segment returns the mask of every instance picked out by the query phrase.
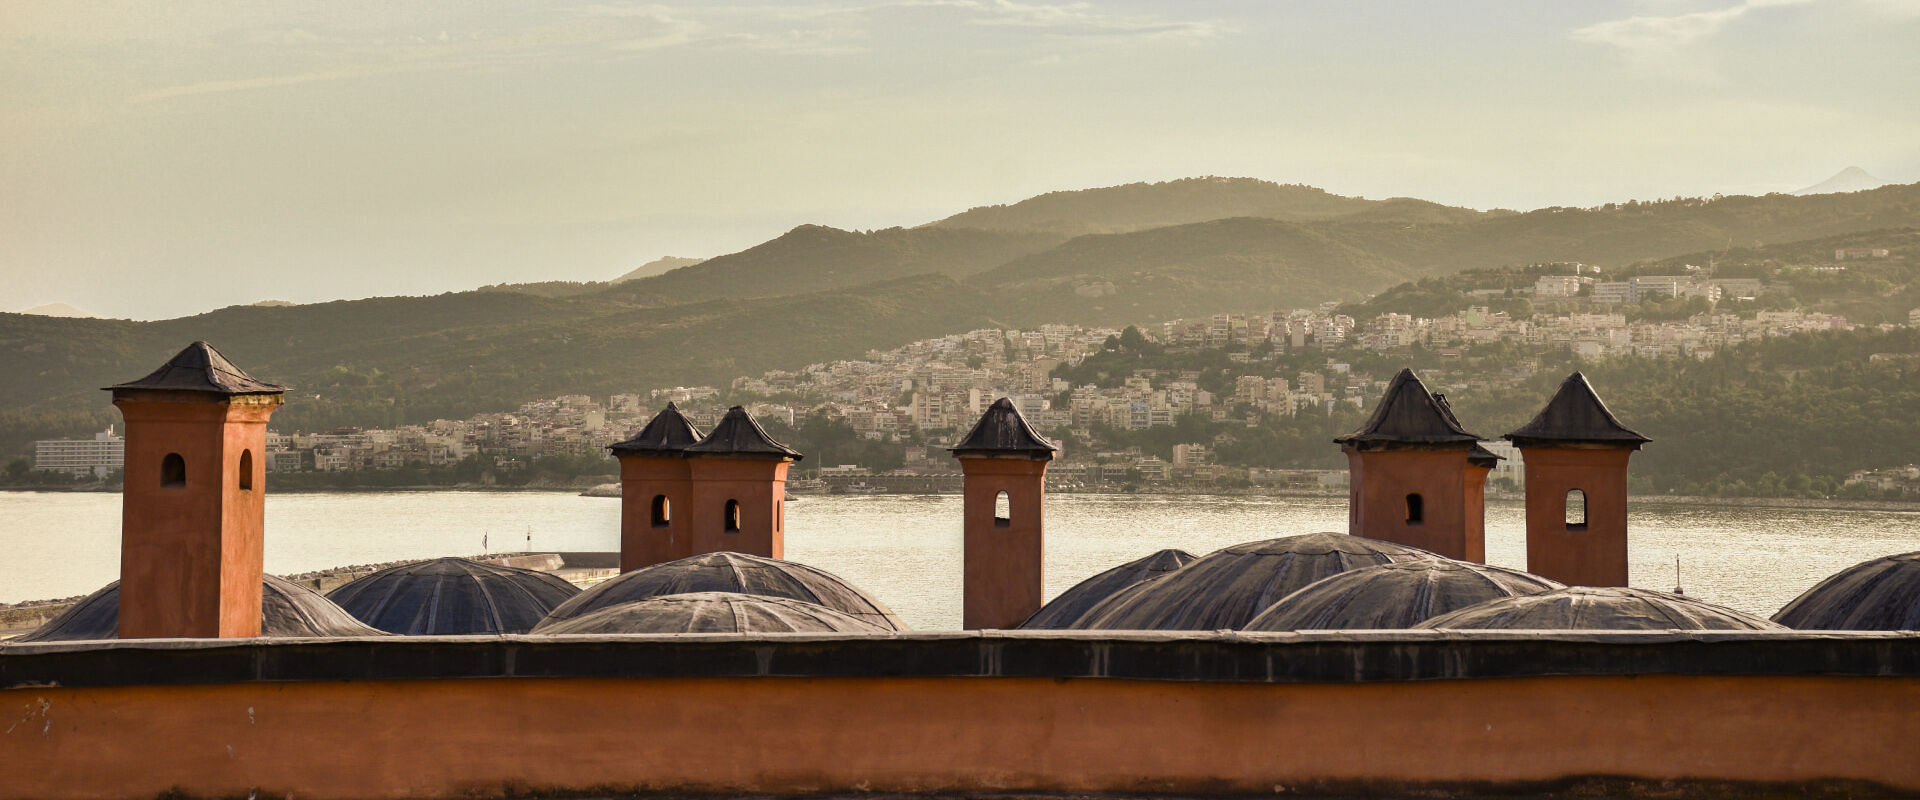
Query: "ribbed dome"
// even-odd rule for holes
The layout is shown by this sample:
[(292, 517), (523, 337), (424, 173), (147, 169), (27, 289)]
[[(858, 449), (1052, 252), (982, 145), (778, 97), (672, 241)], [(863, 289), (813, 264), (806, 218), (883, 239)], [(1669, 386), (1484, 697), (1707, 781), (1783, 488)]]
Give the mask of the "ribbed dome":
[(1018, 627), (1025, 629), (1066, 629), (1082, 618), (1097, 604), (1134, 585), (1178, 569), (1198, 558), (1179, 549), (1164, 549), (1145, 557), (1129, 562), (1092, 576), (1070, 588), (1040, 609)]
[(1920, 551), (1876, 558), (1848, 568), (1827, 578), (1786, 605), (1771, 619), (1790, 628), (1810, 630), (1920, 630)]
[(612, 606), (662, 596), (706, 592), (726, 592), (788, 598), (824, 606), (889, 630), (907, 629), (885, 606), (832, 574), (799, 563), (732, 552), (717, 552), (698, 555), (634, 570), (594, 586), (556, 608), (547, 616), (550, 621), (566, 620)]
[[(262, 581), (262, 635), (270, 637), (335, 637), (382, 636), (387, 635), (364, 624), (314, 590), (268, 574)], [(115, 581), (83, 599), (37, 629), (13, 640), (17, 642), (42, 642), (111, 639), (117, 637), (120, 581)]]
[(578, 593), (580, 589), (550, 573), (447, 557), (397, 566), (377, 571), (334, 589), (326, 596), (364, 622), (382, 630), (405, 635), (444, 635), (525, 633), (550, 611)]
[(1073, 628), (1112, 630), (1211, 630), (1239, 629), (1277, 600), (1316, 581), (1349, 570), (1394, 562), (1442, 558), (1428, 551), (1384, 541), (1333, 533), (1316, 533), (1242, 544), (1216, 551), (1176, 571), (1139, 583), (1100, 603), (1074, 624)]
[(1433, 618), (1413, 627), (1426, 629), (1589, 630), (1786, 630), (1783, 626), (1730, 609), (1678, 595), (1661, 592), (1617, 587), (1582, 587), (1576, 586), (1532, 595), (1501, 598)]
[(702, 592), (662, 596), (611, 606), (566, 620), (550, 620), (533, 629), (537, 634), (611, 634), (813, 632), (888, 633), (892, 631), (820, 605), (787, 598), (722, 592)]
[(1535, 594), (1565, 587), (1560, 583), (1520, 571), (1474, 563), (1446, 560), (1417, 560), (1352, 570), (1320, 580), (1279, 600), (1242, 629), (1262, 631), (1387, 629), (1407, 629), (1429, 618), (1498, 598)]

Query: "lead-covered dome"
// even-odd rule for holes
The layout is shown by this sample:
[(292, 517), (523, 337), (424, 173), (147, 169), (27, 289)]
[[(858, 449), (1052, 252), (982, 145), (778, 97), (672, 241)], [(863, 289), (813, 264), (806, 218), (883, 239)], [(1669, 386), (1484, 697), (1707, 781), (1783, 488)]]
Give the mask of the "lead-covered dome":
[(1344, 534), (1316, 533), (1237, 545), (1219, 550), (1165, 575), (1136, 584), (1094, 607), (1072, 627), (1082, 629), (1119, 630), (1205, 630), (1240, 629), (1274, 602), (1314, 582), (1348, 570), (1402, 561), (1441, 559), (1435, 553), (1399, 544)]
[(1385, 629), (1406, 629), (1433, 617), (1499, 598), (1528, 595), (1564, 588), (1559, 582), (1516, 570), (1452, 560), (1414, 560), (1352, 570), (1320, 580), (1279, 600), (1242, 629), (1260, 631)]
[(702, 592), (661, 596), (612, 606), (568, 619), (545, 621), (532, 632), (539, 634), (621, 634), (818, 632), (887, 633), (891, 630), (820, 605), (788, 598), (721, 592)]
[(578, 588), (558, 577), (541, 571), (448, 557), (401, 565), (375, 572), (333, 589), (326, 597), (365, 623), (382, 630), (403, 635), (452, 635), (526, 633), (553, 609), (580, 592)]
[[(335, 637), (382, 636), (386, 634), (364, 624), (313, 589), (267, 574), (262, 581), (262, 637)], [(115, 581), (84, 598), (39, 628), (12, 641), (18, 642), (44, 642), (113, 639), (117, 637), (120, 582)]]
[(1181, 568), (1198, 558), (1179, 549), (1164, 549), (1150, 555), (1107, 570), (1086, 579), (1063, 592), (1036, 612), (1018, 627), (1025, 629), (1068, 629), (1099, 603), (1140, 582), (1152, 579)]
[(1783, 626), (1727, 608), (1674, 594), (1621, 587), (1590, 587), (1576, 586), (1532, 595), (1501, 598), (1433, 618), (1413, 627), (1427, 629), (1586, 630), (1786, 630)]
[(800, 563), (731, 552), (712, 552), (637, 569), (594, 586), (549, 612), (551, 622), (570, 619), (613, 606), (662, 596), (706, 592), (724, 592), (787, 598), (821, 605), (891, 631), (907, 629), (884, 605), (832, 574)]
[(1773, 621), (1795, 629), (1814, 630), (1920, 630), (1920, 551), (1873, 559), (1845, 569), (1827, 578), (1789, 603), (1773, 616)]

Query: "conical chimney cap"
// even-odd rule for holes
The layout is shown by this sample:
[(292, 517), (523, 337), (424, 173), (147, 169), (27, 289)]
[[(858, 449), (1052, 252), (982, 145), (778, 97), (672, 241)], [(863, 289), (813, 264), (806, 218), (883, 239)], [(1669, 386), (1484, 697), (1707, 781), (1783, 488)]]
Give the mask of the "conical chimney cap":
[(235, 365), (206, 341), (195, 341), (153, 372), (138, 380), (104, 388), (117, 393), (124, 390), (201, 392), (224, 395), (280, 394), (286, 392), (286, 387), (257, 380)]

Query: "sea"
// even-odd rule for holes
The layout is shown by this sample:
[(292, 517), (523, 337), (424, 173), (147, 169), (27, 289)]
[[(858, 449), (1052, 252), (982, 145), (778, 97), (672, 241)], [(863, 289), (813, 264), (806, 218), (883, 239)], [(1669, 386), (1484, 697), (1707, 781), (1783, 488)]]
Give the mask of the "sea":
[[(537, 551), (617, 551), (620, 501), (565, 492), (432, 492), (277, 493), (267, 498), (266, 570), (278, 574), (450, 555)], [(1920, 550), (1920, 512), (1766, 508), (1713, 504), (1632, 503), (1630, 507), (1630, 585), (1668, 592), (1680, 586), (1688, 596), (1766, 617), (1828, 575), (1869, 558)], [(956, 495), (806, 495), (788, 505), (786, 557), (835, 573), (885, 603), (916, 630), (960, 628), (962, 504)], [(1044, 588), (1048, 598), (1099, 572), (1166, 547), (1198, 555), (1244, 542), (1322, 531), (1345, 531), (1346, 498), (1093, 494), (1051, 494), (1046, 501)], [(0, 492), (0, 546), (10, 555), (0, 573), (0, 603), (68, 597), (95, 590), (118, 577), (120, 496), (109, 493)], [(1488, 501), (1487, 560), (1494, 565), (1525, 569), (1523, 506), (1517, 501)]]

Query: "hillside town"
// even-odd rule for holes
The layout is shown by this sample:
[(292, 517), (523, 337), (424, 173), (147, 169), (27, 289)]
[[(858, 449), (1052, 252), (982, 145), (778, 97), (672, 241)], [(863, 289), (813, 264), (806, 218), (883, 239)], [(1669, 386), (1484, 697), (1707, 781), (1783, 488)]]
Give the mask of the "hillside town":
[[(712, 426), (731, 404), (787, 429), (822, 417), (895, 454), (880, 464), (803, 463), (801, 484), (857, 491), (946, 489), (958, 479), (942, 447), (999, 396), (1009, 397), (1034, 425), (1067, 446), (1049, 477), (1060, 488), (1190, 483), (1338, 491), (1347, 473), (1338, 469), (1284, 469), (1228, 463), (1216, 457), (1220, 438), (1176, 443), (1165, 456), (1134, 446), (1111, 446), (1118, 433), (1173, 427), (1184, 417), (1256, 426), (1301, 415), (1364, 412), (1392, 375), (1352, 366), (1366, 357), (1404, 355), (1417, 348), (1459, 367), (1427, 370), (1425, 376), (1435, 387), (1458, 392), (1510, 386), (1535, 374), (1542, 354), (1560, 352), (1584, 359), (1685, 357), (1703, 359), (1732, 344), (1804, 332), (1853, 329), (1844, 317), (1798, 310), (1703, 313), (1679, 320), (1631, 320), (1621, 307), (1672, 298), (1700, 298), (1709, 306), (1764, 294), (1769, 288), (1758, 280), (1651, 275), (1603, 282), (1574, 264), (1565, 274), (1547, 274), (1516, 294), (1567, 312), (1517, 316), (1482, 305), (1432, 319), (1391, 312), (1357, 320), (1337, 304), (1259, 314), (1221, 314), (1130, 328), (1046, 325), (1030, 330), (981, 329), (912, 343), (850, 359), (737, 378), (727, 386), (662, 387), (604, 397), (566, 395), (524, 404), (516, 410), (393, 428), (269, 433), (266, 469), (282, 473), (444, 468), (483, 458), (489, 472), (510, 473), (549, 458), (604, 459), (606, 445), (626, 437), (669, 401), (700, 426)], [(119, 468), (119, 438), (110, 430), (84, 440), (38, 442), (34, 469), (105, 478)], [(1089, 380), (1074, 376), (1092, 358), (1124, 348), (1224, 359), (1229, 369), (1132, 368)], [(1518, 489), (1521, 465), (1505, 442), (1488, 445), (1508, 457), (1490, 483), (1495, 489)], [(1917, 483), (1909, 469), (1853, 476), (1885, 488)], [(1511, 356), (1491, 369), (1481, 354), (1495, 351)], [(1836, 261), (1885, 254), (1836, 252)], [(1920, 327), (1920, 309), (1913, 310), (1907, 324)]]

